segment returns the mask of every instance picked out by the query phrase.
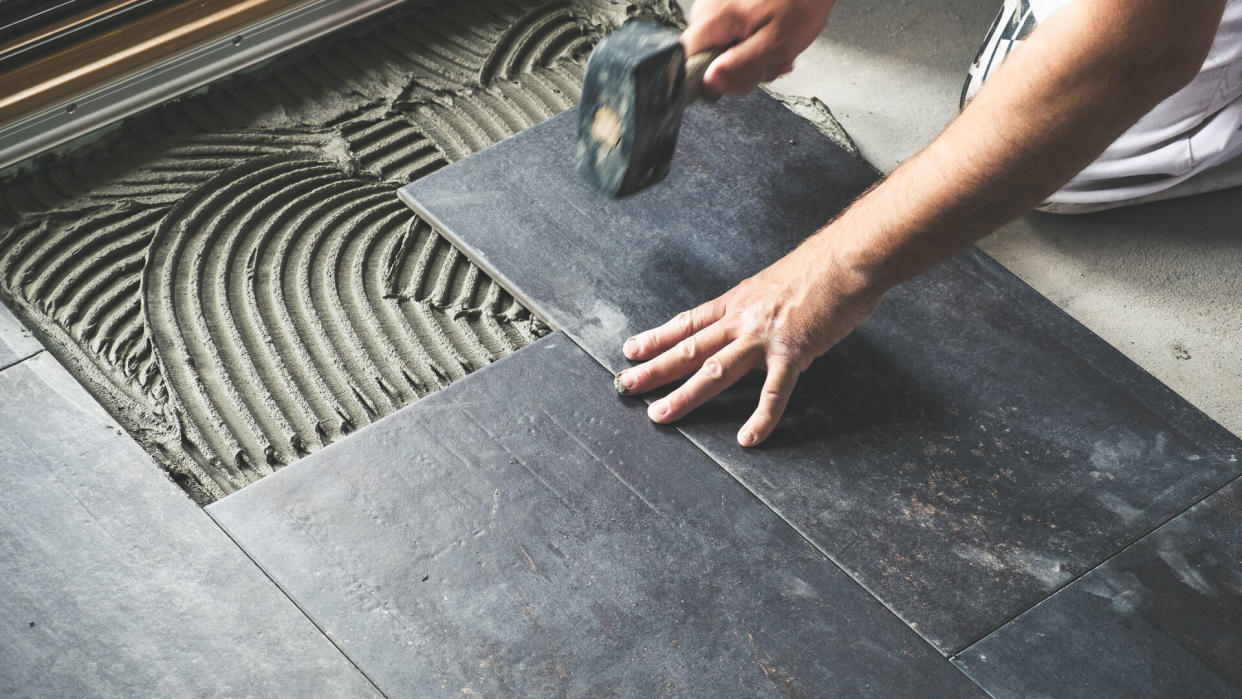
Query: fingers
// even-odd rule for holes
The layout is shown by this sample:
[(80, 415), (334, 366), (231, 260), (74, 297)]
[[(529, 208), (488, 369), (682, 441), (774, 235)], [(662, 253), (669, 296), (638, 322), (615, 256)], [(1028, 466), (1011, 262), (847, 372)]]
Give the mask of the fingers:
[(704, 12), (694, 12), (701, 7), (707, 7), (708, 3), (697, 3), (692, 10), (691, 23), (680, 39), (688, 57), (709, 49), (728, 46), (745, 37), (746, 28), (741, 15), (727, 7), (713, 14), (710, 8)]
[(705, 86), (714, 94), (745, 95), (757, 85), (776, 76), (789, 61), (780, 47), (781, 37), (776, 23), (767, 23), (740, 43), (727, 50), (708, 67), (703, 80)]
[(648, 408), (648, 416), (655, 422), (666, 423), (675, 421), (717, 395), (725, 389), (738, 381), (757, 364), (762, 355), (762, 348), (758, 345), (735, 341), (706, 360), (699, 369), (687, 382), (667, 396), (652, 403)]
[(616, 377), (615, 386), (620, 394), (626, 395), (644, 393), (687, 375), (699, 368), (731, 340), (722, 324), (713, 324), (703, 330), (681, 340), (670, 349), (644, 364), (623, 371)]
[(737, 439), (742, 446), (749, 447), (758, 445), (769, 437), (785, 410), (800, 373), (791, 362), (782, 358), (774, 358), (769, 361), (768, 373), (762, 389), (757, 409), (739, 431)]
[[(648, 408), (648, 418), (658, 423), (671, 423), (683, 417), (737, 382), (757, 365), (763, 353), (763, 345), (733, 341), (705, 361), (695, 374), (683, 385), (665, 397), (652, 403)], [(737, 440), (743, 447), (757, 446), (770, 436), (786, 409), (800, 374), (793, 361), (783, 357), (773, 357), (768, 360), (768, 372), (761, 391), (757, 408), (738, 433)], [(669, 375), (682, 372), (660, 383), (652, 383), (652, 388), (685, 374), (687, 364), (669, 360)], [(653, 365), (665, 356), (674, 356), (674, 352), (666, 354), (645, 366)]]
[(706, 328), (720, 318), (722, 306), (716, 301), (712, 301), (678, 315), (659, 327), (646, 331), (626, 340), (623, 346), (623, 352), (626, 358), (633, 360), (645, 360), (659, 355), (683, 340)]

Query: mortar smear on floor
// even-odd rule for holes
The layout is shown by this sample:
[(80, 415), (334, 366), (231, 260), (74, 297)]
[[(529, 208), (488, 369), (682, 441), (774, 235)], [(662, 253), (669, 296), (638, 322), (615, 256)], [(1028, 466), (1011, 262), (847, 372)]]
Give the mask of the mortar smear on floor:
[(332, 37), (291, 58), (137, 117), (83, 151), (44, 160), (4, 184), (0, 204), (0, 296), (195, 500), (205, 505), (533, 341), (548, 329), (397, 200), (394, 188), (571, 107), (578, 97), (585, 60), (593, 43), (634, 14), (676, 24), (680, 18), (671, 2), (627, 3), (591, 0), (571, 4), (476, 0), (403, 11), (343, 37)]

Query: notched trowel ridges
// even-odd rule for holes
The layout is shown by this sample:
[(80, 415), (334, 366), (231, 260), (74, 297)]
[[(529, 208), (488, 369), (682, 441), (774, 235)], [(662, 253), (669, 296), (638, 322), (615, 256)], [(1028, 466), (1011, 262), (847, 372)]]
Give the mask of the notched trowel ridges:
[(0, 200), (0, 295), (198, 502), (210, 502), (534, 340), (548, 330), (489, 277), (397, 201), (394, 188), (558, 113), (577, 101), (584, 58), (598, 38), (636, 12), (679, 21), (665, 2), (640, 7), (595, 0), (581, 3), (445, 2), (388, 17), (367, 29), (322, 41), (301, 54), (131, 120), (78, 153), (45, 159), (7, 182)]

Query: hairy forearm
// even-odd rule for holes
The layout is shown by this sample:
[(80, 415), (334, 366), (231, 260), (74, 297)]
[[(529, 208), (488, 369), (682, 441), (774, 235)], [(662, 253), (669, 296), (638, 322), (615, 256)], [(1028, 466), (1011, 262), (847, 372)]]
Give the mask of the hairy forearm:
[(831, 255), (838, 269), (852, 271), (861, 283), (885, 288), (923, 271), (1040, 203), (1098, 156), (1116, 138), (1155, 105), (1189, 81), (1200, 67), (1220, 21), (1224, 0), (1079, 0), (1052, 17), (1028, 37), (948, 128), (926, 148), (856, 202), (842, 216), (804, 244)]

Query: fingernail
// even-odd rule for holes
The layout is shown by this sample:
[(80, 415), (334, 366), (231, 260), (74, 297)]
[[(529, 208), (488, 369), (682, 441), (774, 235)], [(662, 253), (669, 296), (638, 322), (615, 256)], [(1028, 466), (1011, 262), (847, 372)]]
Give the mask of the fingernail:
[(638, 342), (633, 338), (628, 338), (623, 345), (623, 351), (626, 356), (634, 356), (638, 351)]
[(614, 387), (617, 393), (621, 395), (627, 395), (631, 390), (633, 383), (632, 378), (627, 375), (627, 372), (621, 372), (616, 375), (614, 379)]
[(651, 404), (648, 411), (650, 419), (657, 420), (664, 418), (668, 413), (668, 405), (664, 400), (660, 400)]
[(757, 435), (752, 430), (744, 428), (739, 434), (738, 438), (739, 442), (742, 446), (751, 446), (755, 444), (757, 440)]

